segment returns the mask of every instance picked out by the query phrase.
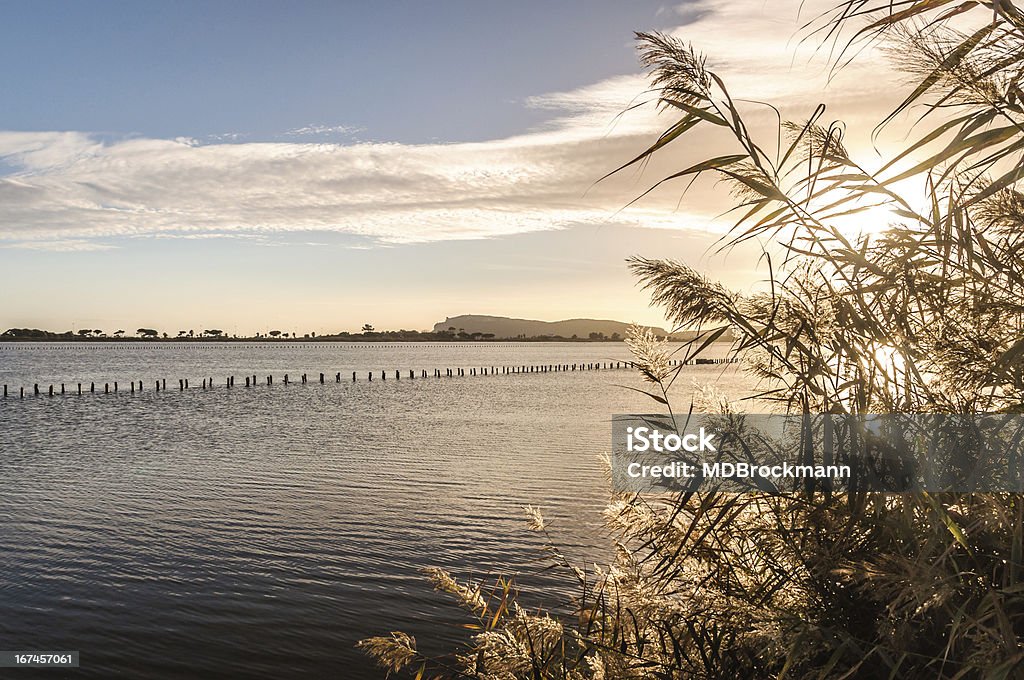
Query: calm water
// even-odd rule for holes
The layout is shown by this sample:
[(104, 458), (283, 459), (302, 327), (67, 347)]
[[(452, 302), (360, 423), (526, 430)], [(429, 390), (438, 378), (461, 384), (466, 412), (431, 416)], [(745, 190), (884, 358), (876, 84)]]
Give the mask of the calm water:
[[(578, 561), (605, 561), (609, 542), (600, 529), (600, 511), (608, 493), (598, 456), (608, 448), (611, 413), (652, 410), (653, 402), (617, 385), (643, 386), (629, 370), (393, 380), (393, 370), (423, 369), (627, 360), (622, 344), (341, 345), (187, 344), (0, 345), (0, 382), (13, 386), (120, 381), (120, 394), (0, 400), (0, 649), (80, 650), (80, 670), (39, 672), (39, 677), (257, 678), (262, 677), (383, 678), (354, 645), (357, 639), (394, 630), (408, 631), (428, 653), (450, 649), (465, 619), (446, 597), (433, 592), (418, 571), (427, 566), (445, 566), (461, 575), (516, 574), (529, 600), (556, 606), (568, 596), (568, 581), (537, 563), (539, 540), (525, 529), (521, 505), (540, 505), (552, 521), (555, 539)], [(685, 368), (676, 399), (686, 403), (692, 381), (713, 384), (735, 397), (745, 392), (745, 381), (729, 366), (698, 366)], [(274, 387), (194, 389), (204, 376), (220, 384), (231, 375), (275, 375)], [(391, 370), (388, 381), (365, 382), (366, 370)], [(284, 372), (295, 380), (305, 371), (310, 384), (279, 384)], [(147, 384), (141, 395), (124, 393), (129, 380)], [(175, 389), (157, 394), (151, 386), (158, 377)], [(177, 392), (177, 379), (189, 377), (193, 390)], [(316, 382), (320, 371), (330, 376), (326, 386)]]

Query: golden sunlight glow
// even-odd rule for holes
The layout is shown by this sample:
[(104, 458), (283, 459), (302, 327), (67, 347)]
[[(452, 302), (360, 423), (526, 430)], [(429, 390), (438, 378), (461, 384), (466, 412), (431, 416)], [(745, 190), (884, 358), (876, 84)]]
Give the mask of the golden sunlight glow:
[(906, 374), (906, 362), (904, 356), (896, 347), (889, 345), (879, 345), (874, 353), (875, 365), (873, 368), (877, 370), (881, 370), (889, 381), (895, 382)]
[[(867, 204), (859, 212), (847, 215), (840, 215), (826, 219), (827, 223), (835, 227), (846, 237), (852, 240), (862, 237), (871, 237), (883, 234), (891, 225), (908, 223), (908, 218), (895, 212), (899, 207), (894, 201), (883, 205)], [(927, 219), (930, 213), (930, 202), (925, 177), (915, 176), (894, 183), (888, 188), (905, 201), (915, 211)], [(881, 195), (875, 203), (881, 203)]]

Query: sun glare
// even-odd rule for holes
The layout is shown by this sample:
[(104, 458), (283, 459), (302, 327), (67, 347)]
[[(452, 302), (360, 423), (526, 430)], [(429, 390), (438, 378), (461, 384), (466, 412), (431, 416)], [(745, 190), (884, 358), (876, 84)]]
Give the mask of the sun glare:
[[(908, 218), (896, 213), (897, 204), (893, 202), (882, 203), (882, 195), (873, 204), (863, 204), (859, 212), (826, 218), (827, 223), (834, 226), (847, 238), (872, 237), (882, 234), (894, 225), (906, 223)], [(928, 203), (928, 196), (925, 180), (921, 177), (912, 177), (894, 183), (887, 188), (921, 214), (927, 216), (928, 211), (924, 204)]]
[(883, 371), (889, 381), (895, 382), (905, 375), (906, 369), (906, 361), (899, 349), (891, 345), (884, 344), (877, 347), (874, 352), (875, 364), (873, 368)]

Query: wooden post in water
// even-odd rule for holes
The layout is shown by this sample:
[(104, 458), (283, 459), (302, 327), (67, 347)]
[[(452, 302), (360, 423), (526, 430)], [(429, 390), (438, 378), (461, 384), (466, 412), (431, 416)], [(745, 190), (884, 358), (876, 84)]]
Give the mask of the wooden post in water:
[(356, 382), (356, 373), (357, 372), (353, 371), (352, 376), (352, 382)]
[(188, 390), (189, 388), (189, 380), (186, 378), (184, 382), (185, 389)]
[(90, 393), (95, 393), (95, 383), (93, 382), (91, 383), (90, 384)]
[(61, 394), (64, 395), (65, 393), (65, 384), (63, 383), (61, 383)]
[(116, 380), (114, 383), (114, 393), (117, 393), (118, 391), (118, 383)]
[(184, 381), (181, 379), (179, 379), (179, 391), (183, 391), (184, 389)]
[(34, 395), (37, 396), (38, 396), (40, 392), (38, 384), (34, 384)]
[(134, 380), (130, 382), (130, 390), (131, 394), (134, 394), (135, 392), (135, 384)]
[(24, 399), (24, 387), (20, 387), (20, 398), (23, 399)]
[(81, 395), (82, 393), (82, 384), (80, 383), (77, 384), (78, 388), (78, 395)]
[(104, 394), (109, 394), (109, 383), (105, 383), (104, 388)]
[(337, 372), (336, 377), (336, 383), (340, 383), (341, 381), (341, 373), (339, 372)]
[(4, 383), (3, 390), (3, 395), (5, 399), (7, 398), (8, 394), (8, 386), (5, 384)]
[(250, 387), (250, 380), (249, 376), (246, 376), (245, 381), (245, 387)]
[(162, 390), (166, 391), (166, 379), (164, 379), (162, 380), (162, 384), (161, 386)]
[(54, 395), (54, 390), (53, 385), (50, 385), (49, 388), (49, 397), (53, 397)]
[(400, 371), (396, 369), (396, 380), (400, 380)]
[(284, 383), (286, 386), (290, 383), (289, 382), (288, 374), (285, 374), (284, 377)]
[(368, 372), (368, 381), (371, 382), (372, 382), (372, 371)]

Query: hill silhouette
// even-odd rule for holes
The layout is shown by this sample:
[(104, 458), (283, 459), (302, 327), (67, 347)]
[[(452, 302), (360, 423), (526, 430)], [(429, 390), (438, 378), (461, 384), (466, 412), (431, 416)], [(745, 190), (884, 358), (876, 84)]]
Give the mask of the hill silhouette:
[[(624, 338), (630, 324), (618, 321), (590, 319), (572, 319), (552, 322), (484, 315), (461, 315), (447, 318), (433, 326), (433, 332), (443, 332), (453, 328), (458, 332), (463, 331), (467, 333), (492, 333), (497, 338), (535, 337), (552, 336), (588, 338), (591, 333), (600, 333), (609, 338), (615, 334)], [(668, 334), (664, 328), (653, 327), (654, 332), (663, 336)]]

